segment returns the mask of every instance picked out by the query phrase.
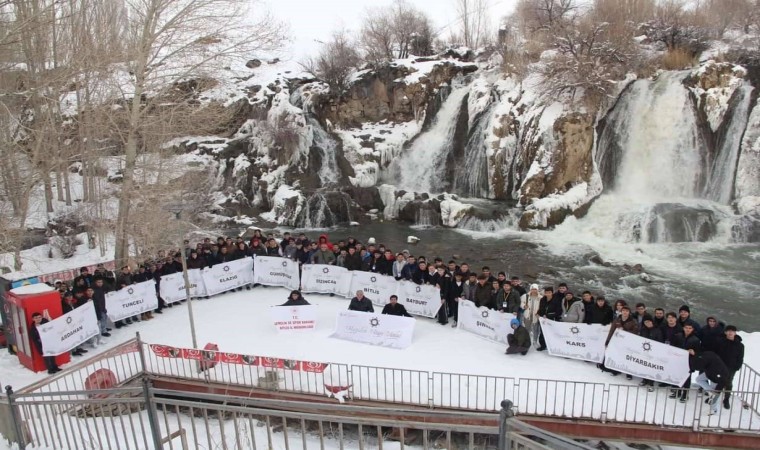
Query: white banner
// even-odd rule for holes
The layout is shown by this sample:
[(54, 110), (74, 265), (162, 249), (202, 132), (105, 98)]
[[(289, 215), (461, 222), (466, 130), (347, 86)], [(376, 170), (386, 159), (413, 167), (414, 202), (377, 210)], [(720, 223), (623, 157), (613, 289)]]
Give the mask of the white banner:
[(205, 287), (207, 295), (214, 295), (253, 283), (253, 260), (250, 258), (244, 258), (238, 260), (217, 264), (202, 271), (203, 283)]
[(541, 330), (545, 338), (549, 355), (600, 363), (604, 362), (605, 343), (610, 327), (597, 324), (572, 323), (558, 322), (540, 318)]
[[(168, 304), (174, 303), (187, 299), (183, 273), (179, 272), (173, 274), (162, 276), (160, 284), (160, 294), (162, 299)], [(188, 279), (190, 282), (190, 290), (191, 296), (195, 298), (208, 296), (204, 283), (201, 269), (188, 269)]]
[(411, 346), (415, 325), (415, 319), (411, 318), (353, 311), (339, 311), (337, 317), (335, 331), (330, 337), (398, 349), (403, 349)]
[(686, 350), (644, 338), (618, 329), (614, 333), (606, 350), (604, 363), (607, 368), (612, 369), (635, 376), (677, 386), (681, 386), (690, 375), (689, 370), (688, 354)]
[(367, 298), (371, 300), (374, 305), (383, 306), (389, 302), (390, 296), (397, 293), (397, 282), (394, 277), (369, 272), (357, 271), (353, 271), (350, 286), (349, 298), (353, 297), (357, 291), (362, 290)]
[(158, 308), (158, 300), (155, 288), (155, 282), (150, 280), (129, 286), (114, 292), (106, 293), (106, 307), (109, 317), (112, 321), (116, 321), (135, 316)]
[(351, 297), (350, 292), (351, 273), (345, 268), (333, 265), (313, 264), (302, 265), (301, 280), (301, 286), (302, 292), (336, 294), (345, 297)]
[(510, 321), (517, 316), (510, 314), (500, 312), (483, 307), (477, 307), (473, 302), (466, 300), (460, 300), (458, 303), (458, 317), (457, 328), (470, 332), (487, 339), (505, 344), (507, 344), (507, 335), (514, 333), (510, 326)]
[(64, 315), (38, 327), (39, 332), (43, 348), (43, 356), (55, 356), (66, 352), (72, 350), (100, 332), (98, 321), (96, 317), (94, 303), (88, 302), (83, 305)]
[(303, 305), (299, 306), (274, 306), (270, 308), (270, 313), (274, 326), (281, 332), (291, 333), (293, 332), (312, 331), (316, 328), (317, 308), (313, 305)]
[(256, 256), (254, 260), (254, 282), (268, 286), (282, 286), (294, 290), (299, 289), (300, 285), (298, 263), (286, 258), (262, 256)]
[(397, 284), (397, 294), (399, 298), (399, 302), (402, 303), (410, 314), (418, 315), (431, 318), (435, 317), (441, 305), (440, 290), (434, 286), (430, 285), (418, 285), (409, 281), (399, 281)]

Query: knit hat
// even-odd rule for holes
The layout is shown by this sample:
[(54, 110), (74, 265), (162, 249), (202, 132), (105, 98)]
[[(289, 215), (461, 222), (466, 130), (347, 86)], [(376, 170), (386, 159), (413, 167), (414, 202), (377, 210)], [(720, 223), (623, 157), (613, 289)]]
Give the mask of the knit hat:
[(679, 314), (681, 311), (685, 311), (689, 313), (690, 313), (690, 309), (688, 305), (682, 305), (679, 309)]
[(539, 290), (539, 288), (538, 284), (534, 284), (536, 283), (530, 285), (530, 290), (536, 289), (534, 290)]
[(520, 323), (519, 319), (515, 318), (513, 318), (510, 322), (510, 326), (513, 328), (519, 327)]

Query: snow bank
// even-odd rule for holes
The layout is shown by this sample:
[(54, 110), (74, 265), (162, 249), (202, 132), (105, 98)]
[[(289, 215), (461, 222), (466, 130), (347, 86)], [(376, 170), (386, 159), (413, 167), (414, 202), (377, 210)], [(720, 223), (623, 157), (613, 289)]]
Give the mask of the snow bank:
[(466, 215), (473, 209), (473, 205), (465, 204), (454, 199), (447, 195), (447, 198), (440, 203), (441, 218), (443, 226), (446, 227), (455, 228)]
[(736, 204), (739, 214), (744, 215), (755, 215), (760, 216), (760, 196), (746, 196), (738, 200)]
[(741, 146), (741, 151), (738, 162), (735, 183), (735, 193), (737, 198), (741, 198), (747, 196), (760, 196), (760, 102), (753, 109), (750, 115)]
[(710, 59), (692, 72), (692, 76), (698, 81), (705, 79), (717, 84), (706, 89), (699, 85), (691, 89), (696, 95), (703, 107), (712, 130), (717, 131), (721, 124), (728, 109), (730, 100), (736, 89), (744, 83), (743, 79), (747, 74), (746, 69), (740, 66), (733, 66), (728, 63), (718, 63)]
[(525, 212), (530, 219), (529, 228), (544, 228), (549, 226), (549, 219), (552, 213), (558, 212), (564, 210), (571, 212), (586, 204), (601, 193), (602, 189), (601, 177), (595, 172), (590, 183), (582, 182), (574, 186), (566, 192), (551, 194), (546, 197), (534, 200), (531, 204), (526, 207)]
[(272, 207), (271, 211), (264, 213), (260, 215), (263, 219), (285, 225), (293, 225), (292, 222), (301, 210), (305, 200), (302, 194), (294, 188), (288, 185), (283, 184), (278, 187), (271, 200)]

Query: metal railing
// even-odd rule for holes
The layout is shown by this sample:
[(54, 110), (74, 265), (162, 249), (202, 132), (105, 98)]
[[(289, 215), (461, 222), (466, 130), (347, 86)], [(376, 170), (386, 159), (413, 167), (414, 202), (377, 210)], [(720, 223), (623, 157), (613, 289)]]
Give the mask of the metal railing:
[[(34, 393), (8, 393), (9, 403), (19, 417), (19, 443), (59, 449), (170, 449), (207, 448), (211, 449), (302, 448), (352, 448), (383, 448), (384, 443), (397, 442), (401, 449), (410, 444), (426, 449), (439, 448), (495, 449), (498, 441), (497, 427), (453, 424), (454, 419), (482, 420), (484, 415), (475, 413), (428, 413), (434, 416), (432, 422), (411, 419), (402, 421), (378, 417), (378, 408), (338, 405), (330, 406), (320, 405), (319, 412), (308, 412), (315, 405), (302, 402), (266, 401), (152, 388), (146, 379), (143, 387), (116, 388), (107, 390)], [(393, 415), (419, 417), (419, 412), (395, 408), (382, 410)]]
[[(172, 378), (246, 389), (261, 389), (313, 395), (324, 395), (401, 405), (423, 406), (432, 409), (449, 409), (483, 412), (495, 412), (501, 410), (501, 399), (512, 398), (516, 414), (523, 415), (675, 427), (697, 431), (712, 430), (731, 430), (760, 433), (760, 416), (757, 408), (760, 403), (760, 376), (748, 366), (737, 375), (736, 389), (732, 392), (730, 409), (719, 408), (716, 414), (708, 415), (709, 407), (695, 389), (691, 390), (685, 404), (671, 397), (670, 387), (658, 387), (650, 392), (647, 387), (633, 385), (488, 376), (389, 368), (326, 362), (308, 363), (283, 359), (225, 354), (231, 362), (218, 362), (212, 367), (202, 360), (160, 356), (149, 345), (138, 340), (132, 340), (19, 392), (40, 394), (84, 389), (87, 377), (100, 368), (114, 371), (118, 385), (123, 385), (143, 374), (151, 378)], [(302, 370), (305, 364), (315, 364), (319, 367), (314, 371)]]

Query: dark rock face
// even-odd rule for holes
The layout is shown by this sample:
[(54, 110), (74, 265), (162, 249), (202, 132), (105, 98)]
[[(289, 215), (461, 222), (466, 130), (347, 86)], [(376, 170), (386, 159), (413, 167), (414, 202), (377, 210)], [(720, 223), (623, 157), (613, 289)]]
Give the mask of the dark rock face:
[(640, 224), (648, 227), (648, 239), (649, 243), (660, 242), (706, 242), (716, 235), (717, 227), (717, 219), (714, 211), (702, 208), (695, 208), (675, 203), (656, 204), (651, 210), (652, 220), (647, 224)]
[(303, 206), (294, 219), (294, 226), (298, 227), (313, 228), (321, 228), (345, 225), (352, 221), (358, 221), (363, 215), (359, 206), (348, 193), (339, 191), (320, 191), (312, 193), (306, 200)]
[(346, 192), (363, 210), (368, 211), (374, 209), (382, 210), (384, 206), (377, 187), (361, 187), (351, 186), (346, 188)]
[(744, 215), (737, 220), (732, 227), (732, 235), (733, 241), (743, 243), (756, 243), (760, 242), (760, 216), (752, 215)]

